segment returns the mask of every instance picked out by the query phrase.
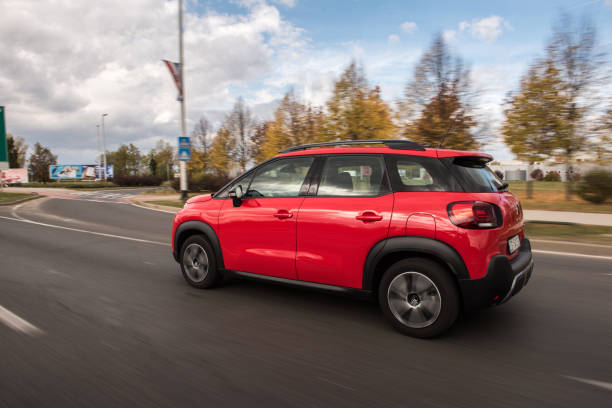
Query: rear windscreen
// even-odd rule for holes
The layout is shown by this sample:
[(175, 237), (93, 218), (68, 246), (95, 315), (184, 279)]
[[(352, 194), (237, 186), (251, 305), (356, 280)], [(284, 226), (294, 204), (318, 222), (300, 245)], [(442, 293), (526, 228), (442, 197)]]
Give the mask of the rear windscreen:
[(477, 193), (484, 192), (497, 192), (504, 191), (506, 186), (486, 164), (488, 160), (480, 157), (459, 157), (454, 159), (451, 164), (452, 173), (467, 192), (473, 192)]

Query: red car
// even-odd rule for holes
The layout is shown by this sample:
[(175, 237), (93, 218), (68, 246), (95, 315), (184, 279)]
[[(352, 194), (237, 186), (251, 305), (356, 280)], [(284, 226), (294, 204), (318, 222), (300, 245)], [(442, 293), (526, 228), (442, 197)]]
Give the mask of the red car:
[(419, 337), (434, 337), (449, 328), (462, 310), (503, 303), (522, 289), (532, 274), (533, 264), (529, 240), (525, 237), (521, 206), (518, 200), (486, 165), (493, 157), (482, 153), (426, 148), (407, 140), (377, 140), (321, 143), (290, 148), (241, 175), (216, 193), (191, 198), (174, 218), (172, 238), (174, 255), (187, 282), (197, 288), (211, 288), (225, 275), (240, 275), (327, 289), (368, 292), (376, 296), (383, 313), (393, 326), (403, 333)]

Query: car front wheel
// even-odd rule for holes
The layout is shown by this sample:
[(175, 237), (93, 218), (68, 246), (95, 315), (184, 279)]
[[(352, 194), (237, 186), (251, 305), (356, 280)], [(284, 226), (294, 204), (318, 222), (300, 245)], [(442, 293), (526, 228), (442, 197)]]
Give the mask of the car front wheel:
[(182, 273), (185, 280), (192, 286), (199, 288), (210, 288), (216, 285), (221, 277), (217, 267), (214, 252), (209, 242), (202, 236), (196, 235), (188, 238), (183, 244), (181, 250), (180, 264)]
[(379, 285), (378, 298), (383, 313), (393, 326), (401, 332), (416, 337), (426, 338), (438, 336), (452, 326), (459, 314), (460, 304), (457, 286), (448, 272), (441, 266), (435, 262), (428, 259), (414, 258), (399, 261), (392, 265), (384, 274)]

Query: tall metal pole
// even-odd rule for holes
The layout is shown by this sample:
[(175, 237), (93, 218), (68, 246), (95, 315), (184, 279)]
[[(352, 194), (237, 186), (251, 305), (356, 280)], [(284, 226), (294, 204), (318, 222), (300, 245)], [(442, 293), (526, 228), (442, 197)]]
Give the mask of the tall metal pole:
[(97, 145), (96, 158), (96, 162), (98, 166), (99, 169), (101, 165), (101, 160), (100, 141), (100, 126), (98, 123), (96, 126), (96, 141)]
[(102, 131), (103, 147), (103, 160), (104, 158), (103, 169), (105, 183), (107, 180), (107, 162), (106, 149), (107, 151), (106, 144), (106, 140), (104, 124), (104, 117), (109, 115), (107, 114), (109, 113), (105, 113), (101, 115), (101, 127)]
[[(185, 136), (185, 98), (184, 75), (184, 63), (183, 40), (183, 14), (182, 9), (183, 1), (179, 0), (179, 5), (178, 10), (179, 14), (178, 18), (179, 22), (179, 64), (181, 96), (180, 100), (181, 128), (181, 136)], [(186, 161), (180, 161), (180, 178), (181, 200), (187, 200), (187, 188), (188, 190), (187, 180)]]

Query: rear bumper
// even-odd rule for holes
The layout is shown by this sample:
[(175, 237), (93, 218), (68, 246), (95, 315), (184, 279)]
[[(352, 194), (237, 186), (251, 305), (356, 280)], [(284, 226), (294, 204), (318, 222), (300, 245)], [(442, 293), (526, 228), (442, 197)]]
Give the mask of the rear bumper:
[(524, 238), (521, 243), (520, 253), (514, 259), (510, 260), (504, 255), (499, 254), (492, 257), (490, 261), (485, 278), (470, 280), (471, 279), (459, 280), (459, 285), (462, 295), (465, 310), (470, 310), (503, 303), (515, 295), (526, 285), (530, 278), (532, 273), (534, 264), (533, 262), (530, 243), (528, 239)]

